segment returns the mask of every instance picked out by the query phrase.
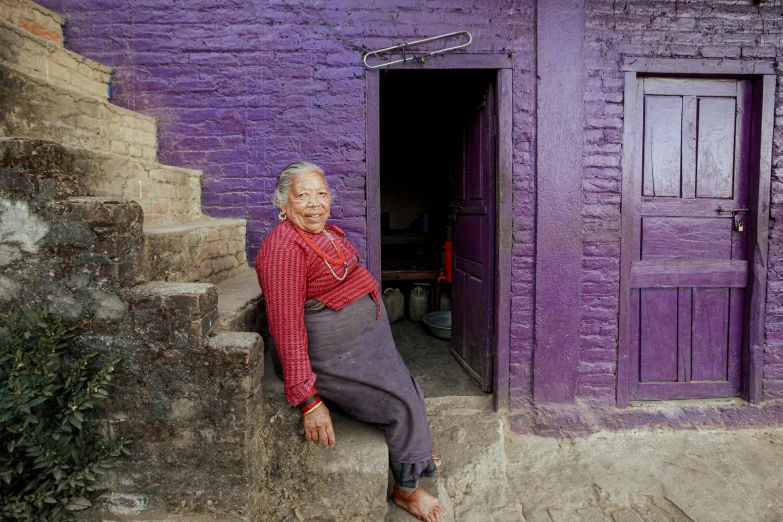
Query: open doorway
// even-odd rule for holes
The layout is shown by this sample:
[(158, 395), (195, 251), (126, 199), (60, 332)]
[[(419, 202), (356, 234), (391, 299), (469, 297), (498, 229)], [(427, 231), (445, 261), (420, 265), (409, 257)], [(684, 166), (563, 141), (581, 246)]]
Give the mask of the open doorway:
[[(405, 299), (405, 317), (392, 325), (392, 332), (401, 354), (428, 396), (478, 395), (492, 391), (494, 371), (495, 283), (495, 194), (497, 151), (497, 130), (496, 71), (478, 70), (391, 70), (380, 74), (380, 175), (381, 277), (383, 289), (398, 288)], [(423, 306), (426, 312), (451, 310), (451, 340), (443, 340), (434, 336), (420, 319)], [(411, 314), (411, 302), (416, 310)]]

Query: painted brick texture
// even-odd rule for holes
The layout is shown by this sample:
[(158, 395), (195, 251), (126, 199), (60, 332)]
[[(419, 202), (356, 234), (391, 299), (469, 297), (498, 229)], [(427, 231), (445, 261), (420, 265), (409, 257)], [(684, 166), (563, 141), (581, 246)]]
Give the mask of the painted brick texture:
[[(783, 35), (783, 12), (778, 1), (759, 6), (751, 2), (718, 1), (710, 2), (586, 0), (585, 103), (586, 121), (583, 189), (583, 289), (581, 352), (578, 395), (586, 400), (608, 407), (614, 406), (618, 334), (621, 170), (624, 82), (620, 67), (624, 55), (662, 58), (763, 59), (777, 61), (779, 44)], [(767, 332), (763, 392), (764, 401), (783, 397), (783, 236), (775, 222), (783, 213), (783, 139), (781, 135), (783, 120), (777, 117), (774, 130), (770, 248), (766, 326)], [(780, 113), (780, 93), (777, 94), (776, 114)]]
[[(248, 256), (251, 260), (263, 238), (275, 223), (276, 212), (268, 201), (277, 171), (293, 159), (307, 158), (324, 166), (336, 197), (333, 207), (334, 223), (344, 228), (361, 253), (365, 254), (365, 87), (359, 47), (379, 48), (418, 38), (467, 28), (475, 36), (470, 52), (514, 54), (513, 97), (513, 135), (514, 157), (511, 365), (512, 409), (525, 407), (532, 395), (533, 303), (535, 244), (535, 12), (533, 0), (290, 0), (209, 2), (205, 0), (173, 3), (156, 0), (44, 0), (40, 3), (67, 17), (66, 38), (69, 49), (114, 67), (112, 102), (159, 119), (159, 159), (164, 163), (204, 170), (203, 209), (212, 216), (247, 218)], [(733, 0), (702, 1), (586, 0), (584, 165), (582, 202), (583, 206), (582, 308), (578, 397), (602, 409), (615, 406), (618, 331), (623, 80), (620, 65), (624, 56), (684, 58), (777, 60), (783, 29), (783, 10), (779, 0), (761, 6)], [(774, 223), (783, 213), (783, 117), (777, 115), (774, 137), (769, 271), (763, 399), (783, 398), (783, 234)]]
[(268, 201), (277, 173), (289, 162), (303, 157), (323, 166), (336, 197), (332, 207), (333, 222), (343, 228), (362, 255), (366, 252), (365, 145), (365, 88), (361, 47), (376, 49), (419, 38), (469, 29), (475, 38), (470, 53), (513, 53), (514, 223), (511, 354), (511, 391), (518, 404), (528, 398), (532, 389), (534, 234), (534, 137), (535, 81), (534, 4), (532, 0), (266, 0), (217, 2), (202, 0), (175, 3), (161, 0), (45, 0), (40, 3), (67, 17), (67, 48), (115, 68), (112, 84), (112, 102), (159, 119), (159, 162), (204, 170), (202, 210), (215, 217), (247, 218), (248, 258), (252, 260), (261, 242), (276, 221), (277, 212)]

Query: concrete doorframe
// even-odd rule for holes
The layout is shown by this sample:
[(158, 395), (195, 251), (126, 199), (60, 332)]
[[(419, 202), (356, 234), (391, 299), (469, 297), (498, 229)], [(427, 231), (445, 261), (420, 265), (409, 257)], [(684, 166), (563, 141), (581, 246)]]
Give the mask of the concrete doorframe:
[[(442, 70), (446, 69), (469, 70), (490, 70), (496, 72), (498, 126), (496, 188), (495, 307), (494, 330), (494, 407), (496, 411), (508, 409), (510, 401), (510, 325), (512, 229), (512, 173), (513, 157), (512, 134), (512, 77), (513, 59), (507, 54), (498, 55), (484, 54), (450, 54), (429, 59), (423, 64), (416, 62), (394, 65), (395, 70)], [(366, 130), (367, 262), (368, 269), (380, 282), (381, 268), (380, 212), (380, 70), (366, 70)]]
[(630, 361), (630, 302), (631, 294), (630, 281), (633, 241), (633, 208), (626, 202), (631, 202), (635, 193), (634, 168), (639, 149), (635, 122), (641, 107), (637, 107), (637, 94), (638, 78), (646, 76), (661, 76), (739, 78), (750, 79), (752, 83), (751, 146), (748, 187), (748, 203), (751, 232), (748, 239), (749, 290), (746, 294), (745, 331), (743, 335), (741, 387), (743, 399), (753, 403), (761, 402), (762, 384), (764, 332), (768, 255), (769, 201), (770, 196), (772, 145), (776, 76), (773, 62), (731, 60), (669, 59), (636, 58), (626, 57), (623, 66), (625, 76), (624, 109), (622, 208), (622, 225), (620, 275), (619, 350), (618, 359), (617, 404), (619, 408), (627, 408), (629, 399)]

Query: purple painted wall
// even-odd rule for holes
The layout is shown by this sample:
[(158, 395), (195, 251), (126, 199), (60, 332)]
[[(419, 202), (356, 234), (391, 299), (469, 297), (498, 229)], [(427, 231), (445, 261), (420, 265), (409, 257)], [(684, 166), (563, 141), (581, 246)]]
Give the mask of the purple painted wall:
[(535, 221), (534, 168), (535, 53), (533, 1), (491, 0), (268, 0), (216, 2), (209, 0), (174, 2), (163, 0), (41, 0), (42, 4), (67, 17), (66, 45), (74, 51), (115, 67), (112, 102), (159, 119), (160, 162), (204, 170), (203, 206), (206, 213), (218, 217), (236, 217), (248, 219), (248, 258), (253, 259), (262, 239), (275, 223), (277, 213), (268, 201), (277, 172), (292, 159), (306, 158), (324, 166), (334, 193), (333, 222), (344, 228), (360, 252), (365, 253), (366, 224), (365, 177), (365, 83), (360, 46), (376, 49), (419, 38), (465, 29), (474, 35), (470, 53), (513, 54), (514, 224), (510, 394), (522, 403), (532, 392), (532, 335)]
[[(662, 58), (722, 58), (777, 61), (779, 54), (778, 44), (783, 33), (783, 12), (778, 2), (758, 7), (752, 2), (670, 2), (586, 0), (586, 27), (585, 60), (586, 71), (585, 106), (586, 119), (583, 188), (582, 329), (578, 387), (578, 397), (611, 408), (615, 403), (620, 237), (621, 151), (623, 127), (623, 74), (618, 66), (626, 55)], [(766, 323), (767, 337), (764, 377), (763, 401), (783, 397), (783, 268), (780, 263), (783, 252), (783, 234), (771, 223), (770, 259)], [(783, 214), (783, 186), (781, 182), (781, 122), (777, 120), (774, 133), (771, 214), (773, 221)], [(781, 104), (778, 95), (776, 106)]]
[[(267, 200), (277, 172), (292, 159), (308, 158), (325, 166), (335, 193), (335, 222), (345, 228), (360, 251), (365, 251), (365, 82), (359, 47), (376, 48), (465, 28), (474, 34), (471, 53), (513, 53), (513, 244), (510, 352), (511, 409), (519, 414), (515, 426), (522, 431), (535, 424), (631, 426), (648, 421), (673, 422), (668, 413), (615, 412), (618, 327), (621, 167), (623, 120), (623, 74), (619, 66), (625, 56), (761, 59), (776, 61), (783, 30), (783, 11), (776, 1), (760, 7), (750, 1), (720, 0), (712, 2), (584, 0), (584, 131), (581, 192), (581, 298), (579, 343), (569, 353), (577, 358), (576, 405), (530, 414), (533, 383), (536, 175), (536, 125), (553, 115), (536, 114), (535, 0), (281, 0), (172, 2), (164, 0), (40, 0), (42, 4), (68, 17), (67, 47), (114, 67), (113, 102), (159, 118), (161, 162), (204, 170), (204, 210), (212, 215), (247, 218), (250, 259), (277, 215)], [(773, 221), (783, 216), (783, 122), (776, 122), (773, 156), (770, 257), (763, 400), (783, 399), (783, 235)], [(682, 409), (683, 424), (725, 418), (736, 424), (781, 418), (778, 405), (735, 413)], [(586, 421), (587, 409), (598, 413)]]

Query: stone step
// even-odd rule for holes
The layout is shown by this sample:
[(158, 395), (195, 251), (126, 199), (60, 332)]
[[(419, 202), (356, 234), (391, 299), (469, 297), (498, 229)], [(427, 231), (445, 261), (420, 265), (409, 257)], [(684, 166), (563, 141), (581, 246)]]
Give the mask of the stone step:
[(57, 85), (61, 85), (107, 101), (110, 95), (109, 85), (112, 72), (111, 68), (65, 49), (61, 45), (39, 37), (5, 20), (0, 19), (0, 60), (4, 64)]
[(218, 519), (231, 519), (232, 514), (248, 514), (254, 505), (260, 473), (254, 459), (258, 438), (256, 432), (261, 416), (260, 382), (263, 371), (263, 341), (257, 333), (229, 332), (208, 336), (217, 318), (217, 291), (212, 284), (151, 282), (127, 290), (122, 294), (128, 305), (128, 325), (135, 338), (143, 341), (124, 346), (121, 363), (115, 376), (114, 397), (121, 409), (108, 411), (110, 425), (134, 440), (130, 456), (111, 474), (111, 494), (100, 520), (167, 520), (170, 513), (180, 515), (212, 514)]
[(53, 140), (64, 145), (104, 152), (112, 152), (122, 155), (154, 161), (157, 156), (157, 125), (154, 119), (111, 104), (103, 100), (63, 86), (59, 86), (31, 74), (21, 72), (5, 64), (0, 64), (0, 137), (23, 137)]
[(261, 455), (259, 460), (263, 465), (257, 520), (366, 521), (382, 521), (387, 511), (388, 453), (382, 432), (376, 427), (360, 423), (338, 413), (332, 415), (336, 444), (328, 449), (304, 441), (301, 414), (284, 400), (283, 383), (268, 370), (272, 365), (268, 363), (262, 385), (264, 406), (264, 413), (259, 429)]
[[(492, 410), (492, 397), (470, 397), (442, 397), (426, 399), (427, 408), (434, 445), (434, 451), (442, 460), (442, 467), (435, 477), (421, 480), (422, 487), (441, 501), (447, 511), (446, 521), (482, 522), (486, 521), (509, 522), (525, 520), (522, 509), (513, 491), (509, 488), (507, 478), (507, 458), (505, 449), (506, 419)], [(390, 502), (385, 522), (406, 522), (413, 519), (408, 513)]]
[(157, 341), (166, 342), (169, 348), (174, 350), (192, 348), (201, 344), (217, 322), (217, 292), (214, 285), (205, 283), (190, 283), (155, 281), (127, 289), (125, 296), (132, 321), (131, 327), (136, 333)]
[(82, 193), (105, 197), (123, 197), (136, 201), (144, 210), (144, 223), (148, 226), (167, 225), (194, 221), (203, 217), (201, 213), (201, 172), (158, 164), (154, 162), (116, 154), (63, 146), (53, 141), (23, 138), (0, 138), (0, 160), (5, 165), (13, 165), (14, 172), (47, 172), (54, 168), (73, 176)]
[(247, 259), (245, 249), (246, 221), (242, 219), (211, 219), (207, 218), (185, 224), (145, 227), (145, 267), (150, 280), (186, 282), (207, 282), (216, 284), (232, 277), (247, 269)]
[(18, 27), (34, 35), (62, 46), (63, 42), (63, 33), (62, 28), (65, 23), (64, 17), (29, 0), (3, 0), (3, 6), (0, 10), (0, 17)]
[(258, 283), (256, 273), (254, 269), (247, 267), (234, 276), (216, 285), (218, 294), (218, 323), (216, 329), (221, 330), (252, 332), (262, 332), (265, 324), (265, 316), (262, 309), (263, 295)]

